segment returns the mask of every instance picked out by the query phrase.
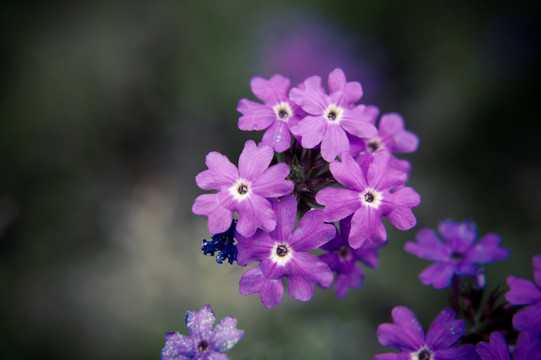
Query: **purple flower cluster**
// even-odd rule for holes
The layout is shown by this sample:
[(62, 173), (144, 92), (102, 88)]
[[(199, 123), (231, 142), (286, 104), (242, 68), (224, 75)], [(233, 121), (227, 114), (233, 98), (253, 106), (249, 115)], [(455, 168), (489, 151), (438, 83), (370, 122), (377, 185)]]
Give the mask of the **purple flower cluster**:
[[(265, 130), (261, 142), (247, 141), (238, 161), (238, 168), (219, 152), (210, 152), (206, 158), (207, 169), (196, 176), (197, 186), (213, 192), (197, 196), (192, 207), (194, 214), (208, 216), (207, 226), (214, 240), (203, 244), (205, 254), (218, 253), (218, 263), (227, 258), (232, 263), (234, 240), (227, 231), (237, 216), (234, 237), (237, 241), (237, 264), (243, 266), (256, 265), (244, 273), (239, 282), (239, 292), (245, 295), (258, 293), (264, 306), (270, 308), (279, 303), (283, 296), (282, 278), (288, 279), (288, 293), (295, 299), (306, 301), (312, 298), (315, 286), (329, 288), (336, 273), (334, 290), (339, 297), (345, 296), (349, 288), (361, 288), (364, 275), (356, 263), (363, 263), (371, 267), (377, 266), (377, 252), (388, 238), (382, 220), (384, 216), (399, 230), (409, 230), (417, 223), (411, 209), (420, 204), (420, 195), (405, 184), (409, 176), (410, 167), (408, 162), (394, 157), (393, 152), (414, 152), (418, 145), (417, 136), (404, 129), (404, 121), (397, 113), (384, 114), (376, 127), (379, 109), (372, 105), (357, 104), (363, 94), (361, 83), (348, 81), (340, 68), (329, 73), (326, 90), (319, 76), (312, 76), (291, 89), (290, 80), (279, 74), (267, 79), (256, 77), (251, 80), (251, 90), (259, 101), (240, 99), (237, 109), (241, 114), (237, 125), (242, 131)], [(325, 252), (318, 257), (309, 252), (316, 250)]]

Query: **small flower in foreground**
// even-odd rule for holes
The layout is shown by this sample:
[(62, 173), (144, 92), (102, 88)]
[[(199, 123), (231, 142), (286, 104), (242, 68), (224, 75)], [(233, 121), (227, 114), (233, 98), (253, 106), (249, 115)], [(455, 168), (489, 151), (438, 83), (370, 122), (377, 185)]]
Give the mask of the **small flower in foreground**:
[(324, 223), (322, 210), (311, 210), (302, 217), (295, 230), (297, 203), (293, 196), (286, 196), (279, 200), (271, 200), (273, 208), (278, 216), (277, 224), (275, 230), (269, 233), (259, 229), (253, 237), (247, 238), (240, 234), (235, 235), (238, 241), (238, 254), (237, 263), (241, 266), (246, 266), (256, 261), (260, 261), (259, 265), (245, 272), (239, 281), (239, 292), (244, 295), (259, 293), (262, 304), (267, 308), (271, 308), (279, 303), (283, 296), (283, 289), (282, 280), (285, 276), (289, 280), (288, 289), (290, 296), (301, 301), (308, 301), (313, 297), (315, 283), (322, 288), (330, 287), (333, 279), (333, 274), (327, 264), (308, 252), (316, 249), (333, 238), (336, 232), (334, 225)]
[(453, 276), (477, 276), (482, 270), (477, 268), (477, 264), (484, 264), (506, 259), (509, 255), (509, 250), (499, 246), (502, 236), (490, 232), (474, 244), (477, 234), (476, 226), (470, 219), (463, 222), (456, 222), (447, 219), (439, 224), (438, 231), (444, 239), (443, 243), (432, 229), (421, 229), (416, 236), (416, 242), (406, 242), (405, 251), (423, 259), (436, 261), (419, 274), (419, 280), (426, 285), (432, 285), (437, 289), (449, 288)]
[(197, 186), (205, 190), (219, 190), (218, 193), (200, 195), (195, 200), (191, 210), (198, 215), (206, 215), (208, 219), (208, 229), (210, 233), (216, 234), (225, 232), (231, 225), (234, 210), (238, 212), (238, 221), (235, 230), (246, 236), (252, 236), (260, 225), (267, 230), (272, 231), (276, 225), (276, 215), (273, 210), (268, 199), (279, 196), (290, 194), (294, 187), (293, 183), (285, 179), (290, 170), (287, 164), (281, 163), (268, 167), (274, 156), (274, 150), (269, 146), (257, 146), (254, 141), (248, 139), (239, 158), (239, 165), (238, 169), (231, 163), (227, 157), (217, 152), (210, 152), (206, 158), (206, 164), (209, 169), (199, 173), (196, 177)]
[(216, 263), (222, 264), (226, 258), (231, 265), (236, 260), (237, 254), (237, 249), (234, 243), (234, 233), (236, 225), (237, 220), (234, 219), (231, 224), (230, 228), (226, 232), (218, 234), (213, 235), (211, 241), (203, 240), (201, 248), (205, 255), (209, 255), (214, 256), (215, 252), (219, 252), (216, 256)]
[(426, 335), (413, 312), (404, 306), (395, 306), (392, 311), (393, 323), (385, 323), (378, 326), (377, 335), (379, 342), (384, 346), (398, 349), (401, 353), (388, 353), (376, 355), (373, 360), (427, 360), (450, 359), (473, 360), (478, 358), (474, 346), (470, 344), (453, 346), (462, 336), (465, 329), (463, 320), (455, 320), (456, 314), (451, 308), (444, 308), (433, 321)]
[(510, 275), (507, 279), (507, 283), (511, 289), (505, 295), (506, 300), (513, 305), (529, 305), (517, 313), (513, 318), (513, 325), (517, 330), (530, 332), (533, 336), (537, 336), (541, 335), (541, 254), (533, 257), (533, 263), (535, 284), (529, 280), (518, 278)]
[(409, 230), (417, 223), (411, 209), (420, 203), (420, 195), (409, 187), (403, 186), (408, 174), (389, 168), (390, 152), (383, 151), (376, 153), (366, 173), (348, 152), (341, 155), (342, 161), (334, 161), (330, 163), (330, 170), (336, 180), (348, 188), (327, 187), (319, 191), (316, 196), (316, 201), (324, 206), (325, 221), (332, 222), (340, 220), (352, 214), (351, 227), (348, 241), (351, 248), (359, 248), (367, 240), (376, 243), (381, 243), (387, 240), (387, 234), (381, 218), (385, 215), (392, 224), (400, 230)]
[[(490, 336), (490, 343), (480, 342), (476, 345), (476, 350), (482, 360), (511, 360), (510, 350), (504, 335), (500, 332), (493, 332)], [(518, 337), (516, 345), (514, 346), (513, 355), (513, 360), (539, 360), (541, 357), (541, 339), (530, 335), (526, 332), (522, 332)]]
[(334, 290), (338, 297), (344, 297), (350, 288), (361, 289), (364, 276), (363, 270), (355, 264), (361, 262), (372, 268), (378, 267), (378, 257), (377, 252), (380, 246), (366, 241), (360, 249), (354, 249), (349, 246), (348, 240), (351, 224), (351, 216), (340, 221), (340, 234), (338, 231), (335, 238), (321, 247), (328, 252), (319, 256), (321, 260), (328, 264), (332, 271), (336, 272), (336, 278), (334, 284)]
[(229, 350), (243, 337), (244, 331), (236, 328), (237, 322), (235, 318), (227, 316), (221, 320), (214, 330), (211, 330), (215, 322), (215, 316), (209, 304), (201, 308), (199, 312), (187, 311), (185, 320), (190, 336), (184, 336), (177, 332), (166, 333), (165, 345), (161, 352), (161, 360), (183, 360), (187, 359), (206, 360), (226, 360), (230, 358), (222, 353)]
[(361, 138), (369, 138), (378, 134), (375, 126), (367, 120), (364, 112), (366, 105), (355, 106), (354, 103), (360, 99), (363, 93), (360, 83), (356, 82), (347, 82), (344, 72), (340, 69), (335, 69), (329, 74), (328, 83), (330, 95), (326, 94), (321, 84), (321, 78), (317, 76), (308, 77), (299, 87), (292, 88), (288, 97), (309, 114), (296, 125), (291, 127), (291, 132), (297, 136), (301, 136), (301, 145), (306, 148), (314, 148), (321, 143), (321, 155), (327, 161), (331, 161), (344, 151), (351, 151), (347, 135), (348, 133)]
[(289, 101), (288, 96), (288, 92), (290, 85), (289, 79), (281, 75), (277, 74), (272, 77), (268, 80), (258, 77), (253, 78), (250, 85), (252, 91), (264, 104), (257, 103), (246, 99), (241, 99), (236, 110), (244, 115), (239, 118), (238, 127), (242, 130), (250, 131), (267, 129), (261, 141), (261, 145), (271, 145), (276, 151), (280, 153), (288, 149), (290, 145), (291, 139), (289, 128), (299, 122), (302, 111), (297, 105)]

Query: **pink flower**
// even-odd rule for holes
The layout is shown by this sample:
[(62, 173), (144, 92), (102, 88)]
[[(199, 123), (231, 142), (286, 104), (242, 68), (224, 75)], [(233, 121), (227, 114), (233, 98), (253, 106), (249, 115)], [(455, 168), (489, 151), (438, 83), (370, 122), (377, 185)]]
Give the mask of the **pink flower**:
[(289, 168), (287, 164), (281, 163), (268, 167), (275, 153), (270, 146), (257, 146), (254, 141), (248, 139), (239, 158), (239, 169), (232, 164), (227, 157), (217, 152), (212, 152), (207, 155), (206, 162), (208, 169), (200, 173), (196, 177), (197, 186), (205, 190), (218, 190), (217, 193), (200, 195), (196, 198), (192, 207), (193, 214), (208, 216), (208, 229), (211, 234), (223, 233), (230, 227), (235, 210), (238, 214), (237, 231), (246, 236), (252, 236), (256, 230), (260, 226), (269, 231), (275, 230), (276, 222), (276, 215), (268, 199), (289, 194), (293, 191), (294, 184), (284, 178), (289, 174)]
[(320, 144), (322, 157), (327, 161), (331, 161), (344, 151), (351, 151), (347, 135), (348, 133), (361, 138), (370, 138), (376, 135), (377, 131), (374, 125), (367, 121), (365, 111), (366, 105), (355, 106), (354, 103), (360, 99), (363, 93), (360, 83), (356, 82), (347, 82), (344, 73), (341, 69), (336, 69), (329, 74), (328, 83), (330, 95), (326, 94), (321, 84), (321, 78), (317, 76), (309, 77), (298, 87), (292, 89), (289, 95), (290, 99), (309, 114), (296, 125), (291, 127), (291, 132), (297, 136), (301, 136), (301, 145), (306, 148), (313, 148)]

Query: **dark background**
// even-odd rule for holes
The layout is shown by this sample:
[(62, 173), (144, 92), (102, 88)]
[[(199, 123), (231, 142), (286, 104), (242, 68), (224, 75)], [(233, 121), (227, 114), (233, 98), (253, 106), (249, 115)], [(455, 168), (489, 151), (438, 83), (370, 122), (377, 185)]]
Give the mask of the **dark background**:
[[(390, 351), (377, 344), (376, 325), (391, 321), (390, 308), (401, 303), (416, 312), (425, 327), (447, 303), (447, 293), (423, 286), (416, 276), (428, 263), (403, 252), (403, 246), (422, 227), (435, 228), (442, 219), (474, 219), (481, 235), (491, 231), (502, 234), (512, 256), (503, 263), (487, 265), (488, 287), (507, 289), (505, 278), (510, 274), (532, 279), (531, 257), (541, 252), (541, 188), (539, 92), (540, 74), (539, 8), (528, 1), (298, 1), (164, 1), (134, 2), (98, 1), (82, 3), (55, 0), (4, 2), (0, 6), (0, 333), (0, 359), (157, 359), (163, 346), (164, 332), (178, 330), (185, 334), (184, 313), (210, 303), (219, 319), (229, 314), (238, 318), (246, 337), (229, 353), (233, 359), (371, 359), (375, 353)], [(422, 204), (414, 210), (419, 226), (408, 232), (395, 231), (387, 222), (389, 245), (380, 252), (380, 268), (367, 271), (364, 288), (338, 300), (332, 290), (318, 290), (308, 304), (288, 298), (271, 310), (264, 309), (256, 295), (246, 297), (238, 294), (238, 280), (245, 269), (216, 263), (199, 251), (202, 238), (208, 238), (204, 218), (191, 214), (193, 199), (200, 193), (193, 176), (205, 169), (204, 156), (215, 149), (236, 162), (246, 138), (260, 139), (261, 134), (238, 131), (236, 105), (241, 97), (253, 98), (248, 83), (253, 76), (269, 77), (278, 71), (297, 82), (314, 73), (325, 78), (334, 67), (343, 67), (349, 79), (362, 82), (365, 94), (361, 102), (378, 105), (383, 112), (397, 111), (403, 115), (407, 128), (421, 137), (419, 152), (404, 157), (413, 164), (410, 183), (422, 196)]]

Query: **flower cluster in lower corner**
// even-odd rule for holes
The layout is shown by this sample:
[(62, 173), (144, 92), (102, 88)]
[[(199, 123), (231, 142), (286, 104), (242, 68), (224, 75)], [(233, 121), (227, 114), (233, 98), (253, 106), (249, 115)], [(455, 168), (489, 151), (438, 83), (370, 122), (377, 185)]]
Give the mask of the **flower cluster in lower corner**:
[(176, 332), (166, 333), (165, 341), (165, 345), (161, 352), (161, 360), (186, 360), (190, 359), (201, 360), (226, 360), (230, 358), (222, 353), (231, 349), (244, 335), (244, 331), (236, 328), (238, 321), (234, 318), (228, 316), (222, 319), (214, 329), (215, 316), (209, 304), (201, 308), (199, 312), (189, 311), (186, 313), (185, 322), (190, 335), (186, 336)]

